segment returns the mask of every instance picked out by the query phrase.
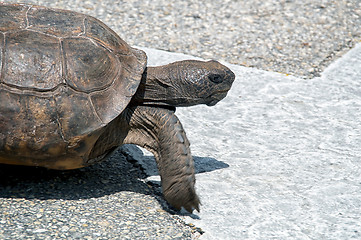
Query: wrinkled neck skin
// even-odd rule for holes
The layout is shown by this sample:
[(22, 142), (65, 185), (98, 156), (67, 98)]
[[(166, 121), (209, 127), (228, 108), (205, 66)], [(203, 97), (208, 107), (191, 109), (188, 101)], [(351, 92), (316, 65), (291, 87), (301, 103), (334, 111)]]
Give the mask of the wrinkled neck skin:
[(192, 98), (188, 97), (186, 93), (182, 92), (181, 88), (177, 88), (181, 82), (177, 83), (179, 76), (175, 68), (170, 69), (165, 66), (160, 66), (158, 67), (147, 67), (142, 76), (141, 82), (135, 95), (133, 98), (132, 103), (136, 105), (154, 105), (166, 107), (171, 108), (178, 106), (191, 106)]
[(210, 106), (214, 105), (226, 96), (235, 78), (234, 74), (230, 69), (216, 61), (207, 61), (185, 60), (158, 67), (147, 67), (143, 74), (140, 85), (132, 100), (131, 105), (143, 105), (163, 107), (174, 109), (176, 107), (203, 104)]

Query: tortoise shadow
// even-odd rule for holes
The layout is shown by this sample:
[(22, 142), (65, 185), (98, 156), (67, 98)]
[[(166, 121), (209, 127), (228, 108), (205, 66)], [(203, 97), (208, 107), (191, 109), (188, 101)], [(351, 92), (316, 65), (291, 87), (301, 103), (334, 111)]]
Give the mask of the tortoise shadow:
[(18, 166), (8, 165), (0, 165), (0, 198), (18, 198), (46, 200), (51, 199), (59, 199), (74, 200), (94, 198), (100, 197), (123, 191), (132, 191), (148, 195), (152, 193), (147, 186), (139, 179), (143, 179), (142, 172), (138, 169), (134, 168), (132, 164), (127, 161), (125, 156), (121, 154), (119, 148), (105, 161), (84, 168), (72, 170), (53, 170), (37, 167)]
[[(141, 148), (134, 145), (130, 145), (126, 144), (121, 147), (122, 153), (127, 157), (128, 161), (132, 162), (141, 169), (145, 176), (145, 181), (148, 185), (152, 187), (153, 192), (158, 196), (163, 197), (162, 193), (160, 177), (158, 171), (157, 165), (154, 156), (150, 154), (145, 155)], [(195, 173), (197, 174), (214, 171), (220, 169), (227, 168), (230, 166), (223, 162), (210, 157), (205, 157), (193, 156), (195, 167)], [(198, 215), (190, 213), (183, 209), (181, 211), (177, 211), (167, 204), (164, 206), (160, 200), (158, 200), (163, 207), (163, 209), (168, 211), (169, 213), (173, 214), (175, 213), (179, 215), (188, 216), (194, 219), (199, 219)]]
[[(144, 171), (142, 165), (137, 162), (127, 148), (120, 147), (106, 160), (88, 167), (79, 169), (62, 171), (45, 169), (46, 168), (9, 165), (0, 164), (0, 198), (23, 198), (29, 200), (35, 199), (40, 200), (49, 200), (53, 199), (73, 200), (88, 199), (102, 197), (124, 191), (134, 192), (146, 195), (152, 195), (160, 204), (164, 210), (172, 214), (185, 214), (176, 211), (169, 206), (163, 198), (161, 191), (160, 184), (144, 181), (148, 176)], [(206, 158), (194, 157), (198, 165), (210, 158)], [(156, 172), (156, 166), (154, 158), (149, 160), (145, 155), (146, 162), (153, 162)], [(137, 146), (131, 146), (132, 151), (142, 152)], [(212, 169), (207, 169), (201, 168), (197, 172), (211, 171)], [(223, 163), (217, 167), (222, 168), (229, 166)], [(217, 161), (212, 159), (210, 161)]]
[[(144, 155), (144, 152), (138, 147), (134, 145), (122, 145), (122, 151), (127, 157), (131, 161), (137, 161), (146, 175), (149, 176), (155, 176), (159, 175), (155, 159), (154, 159), (153, 155)], [(210, 157), (205, 157), (193, 156), (195, 167), (195, 173), (198, 174), (207, 172), (211, 172), (217, 170), (230, 167), (229, 165), (223, 162)]]

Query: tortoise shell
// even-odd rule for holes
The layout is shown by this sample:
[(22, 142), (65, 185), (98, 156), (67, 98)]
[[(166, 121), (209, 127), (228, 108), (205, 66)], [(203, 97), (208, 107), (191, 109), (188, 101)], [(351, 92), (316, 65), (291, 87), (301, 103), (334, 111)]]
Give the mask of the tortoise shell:
[(4, 163), (28, 165), (39, 165), (51, 168), (76, 168), (84, 165), (91, 150), (105, 126), (117, 117), (126, 107), (138, 88), (146, 63), (146, 56), (144, 52), (132, 48), (102, 22), (90, 16), (70, 11), (50, 9), (44, 7), (20, 4), (10, 4), (0, 3), (0, 151), (0, 162)]

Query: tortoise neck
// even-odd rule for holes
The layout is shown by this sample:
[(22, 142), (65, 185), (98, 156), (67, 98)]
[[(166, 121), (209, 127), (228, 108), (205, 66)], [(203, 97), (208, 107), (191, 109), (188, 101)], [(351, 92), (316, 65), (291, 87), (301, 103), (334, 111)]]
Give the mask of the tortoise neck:
[(175, 87), (172, 87), (170, 80), (169, 72), (162, 66), (157, 67), (147, 67), (144, 72), (139, 86), (135, 95), (134, 95), (131, 103), (135, 105), (156, 105), (171, 106), (175, 106), (174, 100), (170, 97), (174, 95), (172, 93)]

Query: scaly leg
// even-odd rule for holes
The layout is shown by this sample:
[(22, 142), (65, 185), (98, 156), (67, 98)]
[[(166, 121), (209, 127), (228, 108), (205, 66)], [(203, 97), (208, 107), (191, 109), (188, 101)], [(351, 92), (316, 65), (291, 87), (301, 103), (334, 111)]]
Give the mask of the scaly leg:
[(127, 109), (122, 118), (122, 122), (129, 124), (129, 131), (124, 140), (124, 144), (136, 144), (152, 152), (155, 156), (162, 182), (163, 193), (166, 200), (174, 207), (179, 210), (183, 206), (188, 212), (192, 212), (195, 208), (198, 212), (200, 202), (194, 187), (195, 183), (194, 162), (190, 150), (189, 143), (184, 130), (179, 120), (176, 116), (173, 111), (166, 109), (142, 106)]

